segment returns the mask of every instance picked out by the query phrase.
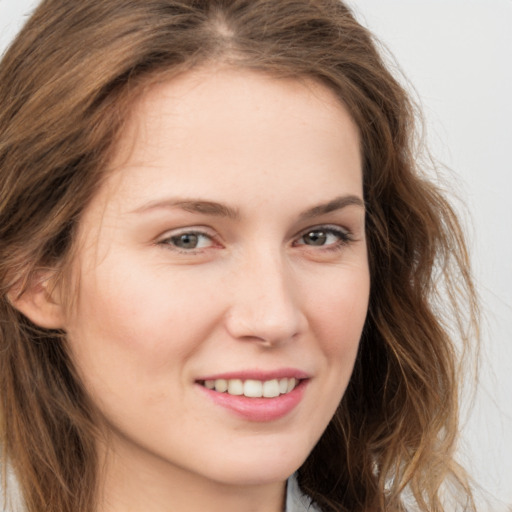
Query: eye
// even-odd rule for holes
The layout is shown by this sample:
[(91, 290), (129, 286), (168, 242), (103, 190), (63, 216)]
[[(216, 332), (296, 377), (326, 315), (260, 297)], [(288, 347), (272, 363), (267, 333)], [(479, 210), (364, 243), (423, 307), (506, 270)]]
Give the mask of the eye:
[(314, 247), (336, 248), (344, 245), (351, 241), (349, 233), (338, 228), (327, 226), (324, 226), (310, 229), (303, 233), (301, 237), (297, 241), (294, 245), (304, 245)]
[(202, 249), (210, 247), (214, 245), (212, 237), (202, 232), (191, 231), (189, 232), (183, 232), (173, 236), (168, 237), (160, 242), (160, 244), (167, 245), (183, 251), (193, 251), (198, 249)]

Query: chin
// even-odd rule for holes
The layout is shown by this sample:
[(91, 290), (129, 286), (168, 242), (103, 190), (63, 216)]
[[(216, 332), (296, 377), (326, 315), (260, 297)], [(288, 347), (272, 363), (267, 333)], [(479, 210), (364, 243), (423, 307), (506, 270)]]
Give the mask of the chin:
[(247, 450), (243, 452), (234, 453), (232, 457), (225, 457), (221, 465), (214, 464), (210, 467), (213, 480), (222, 481), (227, 484), (236, 485), (263, 485), (285, 481), (300, 468), (308, 456), (311, 448), (297, 449), (297, 443), (294, 447), (287, 442), (277, 447), (257, 447), (253, 450)]

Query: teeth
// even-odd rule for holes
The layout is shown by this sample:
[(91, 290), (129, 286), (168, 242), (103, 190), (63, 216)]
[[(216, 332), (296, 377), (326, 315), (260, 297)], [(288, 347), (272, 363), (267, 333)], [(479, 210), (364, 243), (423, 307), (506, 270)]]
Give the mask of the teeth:
[(243, 391), (244, 396), (249, 397), (263, 397), (263, 385), (261, 381), (253, 380), (248, 380), (244, 382)]
[(219, 379), (214, 381), (215, 390), (219, 392), (226, 392), (228, 389), (228, 381), (223, 379)]
[(265, 381), (254, 380), (250, 379), (245, 381), (238, 379), (224, 379), (208, 380), (204, 381), (204, 386), (209, 389), (222, 393), (226, 392), (231, 395), (239, 396), (243, 395), (252, 398), (257, 398), (261, 397), (270, 398), (278, 397), (281, 394), (285, 394), (290, 392), (298, 385), (298, 380), (294, 378), (284, 378)]
[(232, 379), (228, 380), (228, 394), (235, 395), (242, 395), (244, 391), (243, 390), (243, 383), (241, 380), (237, 379)]
[(279, 388), (279, 383), (277, 379), (273, 379), (275, 380), (265, 381), (263, 384), (263, 396), (266, 397), (275, 397), (279, 396), (280, 393)]

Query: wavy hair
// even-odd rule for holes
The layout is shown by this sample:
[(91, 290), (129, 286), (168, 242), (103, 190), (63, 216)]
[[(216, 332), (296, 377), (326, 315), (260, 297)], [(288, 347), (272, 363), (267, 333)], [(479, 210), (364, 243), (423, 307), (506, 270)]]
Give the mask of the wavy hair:
[(370, 304), (353, 375), (335, 416), (297, 475), (300, 486), (324, 512), (402, 511), (409, 499), (420, 512), (442, 511), (443, 484), (454, 481), (465, 510), (473, 508), (467, 477), (453, 459), (458, 429), (458, 363), (478, 314), (462, 229), (450, 204), (419, 168), (416, 148), (415, 109), (406, 93), (387, 68), (370, 33), (360, 25), (344, 3), (334, 0), (45, 0), (40, 4), (4, 56), (0, 66), (0, 412), (3, 457), (16, 474), (27, 512), (93, 512), (96, 506), (97, 472), (95, 411), (67, 353), (65, 333), (37, 327), (14, 308), (8, 296), (20, 295), (42, 270), (51, 269), (61, 276), (72, 258), (74, 235), (82, 211), (95, 193), (134, 100), (152, 83), (215, 61), (273, 76), (312, 79), (332, 90), (352, 114), (361, 135), (371, 282)]

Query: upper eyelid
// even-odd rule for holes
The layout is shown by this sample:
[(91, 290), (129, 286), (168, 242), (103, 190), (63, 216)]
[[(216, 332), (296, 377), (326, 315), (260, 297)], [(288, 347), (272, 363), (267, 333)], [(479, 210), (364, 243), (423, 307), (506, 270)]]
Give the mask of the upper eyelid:
[[(183, 230), (172, 233), (167, 232), (167, 234), (155, 240), (154, 245), (165, 250), (184, 255), (199, 255), (210, 249), (217, 249), (223, 245), (219, 243), (216, 237), (202, 231), (190, 229), (183, 229)], [(209, 241), (206, 247), (198, 247), (188, 248), (180, 247), (178, 244), (174, 243), (174, 239), (178, 239), (181, 235), (192, 234), (206, 237)]]
[[(181, 228), (183, 229), (178, 229), (167, 231), (162, 235), (156, 238), (153, 245), (178, 252), (192, 254), (196, 253), (197, 254), (223, 244), (219, 241), (219, 237), (209, 232), (209, 230), (194, 228)], [(206, 247), (202, 247), (187, 249), (181, 248), (173, 243), (173, 239), (179, 238), (181, 235), (192, 234), (206, 237), (210, 240), (210, 244)]]
[(168, 239), (179, 236), (183, 234), (195, 234), (207, 236), (213, 239), (217, 236), (217, 233), (212, 229), (205, 226), (198, 226), (196, 227), (188, 227), (178, 228), (167, 230), (157, 237), (156, 238), (157, 241), (161, 240), (160, 241)]
[[(193, 234), (205, 236), (209, 238), (214, 242), (222, 242), (222, 238), (217, 231), (205, 226), (195, 226), (193, 227), (186, 227), (169, 230), (156, 238), (155, 243), (161, 243), (184, 234)], [(342, 235), (347, 238), (353, 238), (353, 233), (349, 228), (335, 224), (325, 223), (327, 224), (316, 224), (300, 230), (292, 237), (292, 243), (294, 243), (309, 232), (317, 230), (324, 230)]]
[(310, 232), (318, 230), (324, 230), (332, 232), (335, 232), (343, 234), (347, 236), (352, 236), (352, 230), (335, 224), (319, 224), (303, 229), (297, 233), (296, 237), (299, 238)]

